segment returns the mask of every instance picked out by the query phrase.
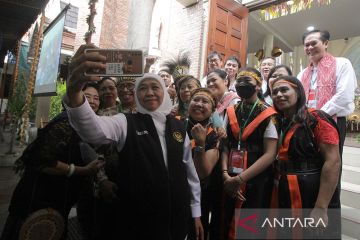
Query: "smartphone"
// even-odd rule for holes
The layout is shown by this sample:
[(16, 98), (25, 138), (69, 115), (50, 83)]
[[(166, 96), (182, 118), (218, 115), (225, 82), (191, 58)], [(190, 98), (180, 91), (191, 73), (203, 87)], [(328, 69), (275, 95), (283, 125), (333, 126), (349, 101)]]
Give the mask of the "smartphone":
[(115, 77), (124, 76), (136, 77), (144, 75), (143, 69), (144, 71), (143, 62), (143, 52), (140, 50), (115, 49), (114, 49), (86, 49), (84, 53), (97, 52), (106, 57), (106, 69), (90, 69), (85, 72), (85, 76), (111, 76)]

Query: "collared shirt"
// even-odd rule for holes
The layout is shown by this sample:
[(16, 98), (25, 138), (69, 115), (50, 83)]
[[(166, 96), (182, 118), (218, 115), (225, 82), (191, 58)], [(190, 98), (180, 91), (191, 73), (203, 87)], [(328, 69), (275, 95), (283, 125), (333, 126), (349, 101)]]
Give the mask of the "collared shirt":
[[(354, 101), (355, 97), (355, 90), (357, 87), (357, 82), (356, 75), (353, 68), (351, 63), (348, 59), (344, 58), (340, 58), (336, 57), (336, 94), (320, 109), (327, 113), (331, 116), (344, 117), (350, 114), (354, 111), (355, 107)], [(297, 77), (300, 81), (305, 70), (305, 69), (299, 73)], [(316, 79), (316, 76), (312, 76), (312, 79)], [(317, 74), (316, 70), (313, 74)]]
[[(102, 144), (112, 142), (117, 142), (117, 151), (121, 151), (125, 144), (127, 136), (127, 121), (125, 115), (121, 113), (110, 117), (105, 116), (101, 117), (96, 115), (91, 108), (86, 98), (84, 104), (76, 108), (70, 108), (64, 103), (66, 109), (68, 113), (70, 123), (82, 139), (86, 139), (87, 142), (94, 144)], [(194, 217), (201, 217), (200, 197), (201, 193), (200, 183), (193, 161), (189, 137), (186, 135), (184, 146), (184, 152), (183, 161), (186, 167), (187, 179), (189, 184), (191, 195), (191, 203), (190, 203), (192, 215)], [(165, 142), (160, 141), (162, 145)], [(163, 160), (167, 162), (167, 158)]]

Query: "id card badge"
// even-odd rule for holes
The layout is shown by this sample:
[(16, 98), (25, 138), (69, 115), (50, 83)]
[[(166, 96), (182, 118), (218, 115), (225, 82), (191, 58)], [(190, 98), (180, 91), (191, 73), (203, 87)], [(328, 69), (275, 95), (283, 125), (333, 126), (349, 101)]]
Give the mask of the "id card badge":
[(245, 151), (241, 149), (240, 150), (236, 149), (231, 149), (229, 159), (229, 169), (231, 174), (239, 174), (243, 171), (244, 163), (244, 159)]

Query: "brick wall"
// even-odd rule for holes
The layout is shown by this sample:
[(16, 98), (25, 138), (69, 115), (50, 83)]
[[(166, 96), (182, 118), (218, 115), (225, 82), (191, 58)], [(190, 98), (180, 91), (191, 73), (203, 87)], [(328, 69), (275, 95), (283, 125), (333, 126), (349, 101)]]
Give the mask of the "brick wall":
[[(190, 7), (186, 8), (175, 0), (156, 0), (162, 2), (161, 7), (168, 10), (166, 11), (162, 11), (161, 21), (160, 42), (159, 46), (161, 54), (161, 59), (165, 59), (170, 56), (175, 55), (182, 50), (190, 51), (190, 54), (192, 62), (190, 70), (190, 74), (200, 78), (200, 72), (203, 47), (203, 39), (204, 23), (206, 16), (206, 12), (205, 10), (208, 6), (207, 1), (202, 1)], [(160, 7), (156, 3), (155, 8)]]
[(100, 47), (103, 48), (123, 48), (123, 49), (127, 47), (128, 28), (129, 22), (129, 9), (130, 5), (129, 0), (105, 0), (103, 14), (101, 33), (100, 40)]

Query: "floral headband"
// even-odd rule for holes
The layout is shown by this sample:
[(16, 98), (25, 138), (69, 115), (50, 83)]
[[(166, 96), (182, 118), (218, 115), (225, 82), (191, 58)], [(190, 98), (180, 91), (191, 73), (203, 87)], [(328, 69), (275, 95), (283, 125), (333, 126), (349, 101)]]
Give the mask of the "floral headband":
[(262, 81), (258, 75), (253, 72), (247, 71), (242, 71), (238, 73), (237, 80), (240, 77), (245, 76), (249, 76), (255, 79), (257, 82), (262, 83)]
[(215, 108), (216, 106), (214, 98), (207, 92), (205, 91), (200, 90), (196, 92), (192, 95), (192, 99), (196, 97), (197, 96), (201, 96), (205, 97), (209, 99), (213, 107)]
[(280, 83), (285, 83), (295, 88), (297, 88), (299, 87), (295, 84), (290, 82), (283, 79), (279, 80), (275, 82), (274, 81), (271, 87), (274, 88), (274, 85)]

